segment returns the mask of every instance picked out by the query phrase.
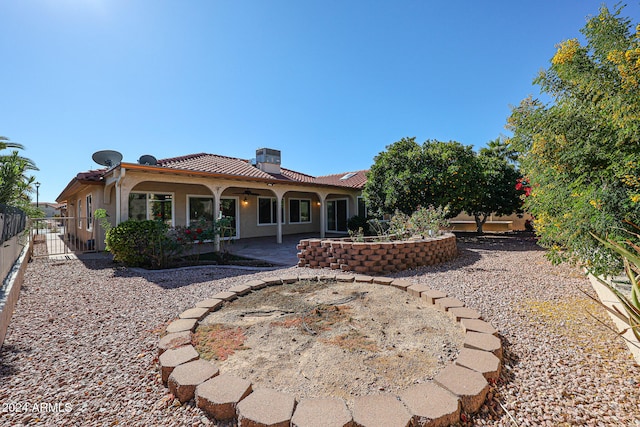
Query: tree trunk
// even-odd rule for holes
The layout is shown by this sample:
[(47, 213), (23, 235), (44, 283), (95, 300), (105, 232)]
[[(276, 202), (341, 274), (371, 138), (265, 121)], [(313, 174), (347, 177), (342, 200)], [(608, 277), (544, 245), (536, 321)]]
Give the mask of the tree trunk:
[(481, 214), (474, 214), (474, 218), (476, 223), (476, 232), (479, 234), (483, 234), (483, 226), (487, 220), (488, 216), (487, 214), (483, 214), (481, 219)]

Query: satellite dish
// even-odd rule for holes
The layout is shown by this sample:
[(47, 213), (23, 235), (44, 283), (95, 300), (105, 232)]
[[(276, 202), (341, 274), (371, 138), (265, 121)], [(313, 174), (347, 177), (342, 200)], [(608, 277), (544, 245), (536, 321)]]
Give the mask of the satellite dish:
[(103, 150), (95, 152), (92, 156), (92, 159), (97, 163), (101, 165), (110, 167), (119, 164), (123, 158), (122, 154), (116, 151), (110, 150)]
[(139, 158), (138, 163), (142, 165), (155, 165), (157, 164), (157, 160), (154, 156), (150, 155), (144, 155)]

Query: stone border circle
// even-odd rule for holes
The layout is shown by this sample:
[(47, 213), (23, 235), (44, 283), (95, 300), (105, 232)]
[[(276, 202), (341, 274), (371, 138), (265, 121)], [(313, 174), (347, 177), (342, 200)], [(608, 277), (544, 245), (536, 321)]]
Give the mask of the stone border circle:
[[(324, 426), (360, 427), (376, 427), (384, 419), (384, 426), (441, 426), (459, 422), (461, 411), (471, 414), (481, 409), (489, 390), (489, 382), (498, 378), (502, 364), (502, 344), (494, 327), (481, 319), (480, 313), (466, 306), (463, 302), (420, 284), (415, 284), (405, 279), (347, 274), (325, 274), (275, 277), (249, 281), (217, 294), (180, 314), (179, 318), (170, 323), (158, 344), (159, 366), (163, 382), (177, 399), (183, 403), (195, 398), (197, 406), (217, 420), (237, 419), (239, 426), (304, 427)], [(342, 399), (326, 398), (307, 398), (299, 400), (291, 394), (263, 388), (255, 390), (249, 381), (234, 376), (222, 374), (214, 363), (200, 359), (191, 340), (191, 334), (208, 313), (220, 309), (224, 303), (261, 288), (295, 282), (301, 280), (332, 280), (393, 286), (423, 300), (449, 315), (463, 329), (465, 336), (462, 349), (456, 360), (437, 374), (432, 381), (411, 386), (398, 394), (382, 393), (355, 397), (352, 412)]]

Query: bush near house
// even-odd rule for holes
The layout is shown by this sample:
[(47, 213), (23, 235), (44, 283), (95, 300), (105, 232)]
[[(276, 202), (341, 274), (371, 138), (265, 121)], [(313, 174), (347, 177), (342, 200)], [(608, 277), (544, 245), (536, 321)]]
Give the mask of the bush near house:
[(128, 220), (107, 231), (106, 242), (110, 251), (114, 256), (114, 260), (121, 262), (128, 266), (159, 268), (166, 267), (172, 258), (181, 252), (182, 246), (168, 235), (169, 228), (163, 221), (147, 220), (140, 221), (134, 220)]

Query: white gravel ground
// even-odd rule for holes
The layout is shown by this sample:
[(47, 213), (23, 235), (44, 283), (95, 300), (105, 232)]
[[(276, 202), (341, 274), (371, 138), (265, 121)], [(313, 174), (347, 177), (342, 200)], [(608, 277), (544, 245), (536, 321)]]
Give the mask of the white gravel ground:
[[(195, 426), (216, 424), (191, 404), (174, 406), (158, 375), (156, 346), (163, 327), (179, 313), (221, 290), (257, 277), (272, 276), (273, 272), (252, 272), (228, 269), (197, 269), (158, 273), (141, 273), (116, 267), (109, 261), (59, 261), (37, 260), (28, 266), (24, 287), (0, 354), (0, 425), (131, 426)], [(586, 312), (611, 325), (603, 310), (588, 300), (577, 288), (591, 289), (578, 270), (567, 267), (553, 267), (544, 258), (544, 253), (529, 240), (492, 238), (459, 242), (460, 255), (455, 261), (436, 267), (423, 268), (398, 274), (447, 292), (477, 309), (501, 332), (505, 347), (505, 368), (501, 379), (492, 389), (490, 399), (479, 414), (462, 421), (462, 425), (525, 426), (640, 426), (640, 370), (622, 342)], [(293, 273), (308, 271), (292, 268)]]

